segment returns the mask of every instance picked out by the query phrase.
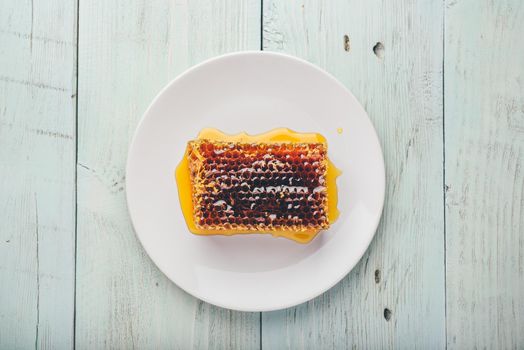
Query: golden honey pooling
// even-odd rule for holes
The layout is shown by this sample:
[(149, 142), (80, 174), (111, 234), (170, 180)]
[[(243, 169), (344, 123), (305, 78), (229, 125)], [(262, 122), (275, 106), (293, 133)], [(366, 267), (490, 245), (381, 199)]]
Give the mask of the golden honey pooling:
[(193, 214), (196, 228), (205, 230), (272, 231), (291, 231), (298, 232), (325, 229), (329, 227), (326, 176), (328, 167), (326, 146), (322, 143), (245, 143), (204, 140), (189, 141), (187, 153), (192, 187)]

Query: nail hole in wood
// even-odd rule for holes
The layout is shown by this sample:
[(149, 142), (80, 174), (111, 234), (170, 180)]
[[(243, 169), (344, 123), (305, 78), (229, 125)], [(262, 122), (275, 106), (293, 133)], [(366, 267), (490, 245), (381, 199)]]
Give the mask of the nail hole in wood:
[(157, 283), (156, 281), (155, 284), (158, 288), (159, 284), (158, 281)]
[(391, 319), (392, 313), (390, 309), (386, 308), (384, 310), (384, 317), (386, 321), (389, 321)]
[(348, 35), (346, 35), (348, 34), (344, 35), (343, 40), (344, 38), (344, 50), (347, 52), (351, 51), (350, 50), (350, 40)]
[(384, 45), (380, 42), (378, 42), (374, 45), (373, 50), (374, 54), (380, 59), (382, 59), (384, 56), (385, 49)]
[(378, 284), (380, 282), (381, 278), (381, 272), (378, 268), (376, 271), (375, 269), (375, 282)]

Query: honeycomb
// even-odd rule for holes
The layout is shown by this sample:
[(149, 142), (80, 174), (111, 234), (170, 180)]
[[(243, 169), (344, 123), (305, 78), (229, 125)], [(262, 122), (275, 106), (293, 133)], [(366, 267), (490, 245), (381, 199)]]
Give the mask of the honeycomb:
[(192, 188), (193, 214), (196, 227), (202, 229), (232, 231), (290, 231), (299, 232), (329, 228), (326, 177), (328, 165), (326, 144), (320, 143), (249, 143), (209, 141), (205, 140), (189, 141), (187, 151)]

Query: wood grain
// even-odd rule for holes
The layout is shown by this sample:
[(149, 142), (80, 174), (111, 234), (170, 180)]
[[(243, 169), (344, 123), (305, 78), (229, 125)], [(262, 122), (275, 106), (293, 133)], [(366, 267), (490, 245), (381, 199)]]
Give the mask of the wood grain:
[(164, 276), (149, 259), (135, 237), (126, 208), (124, 186), (126, 157), (129, 143), (138, 121), (152, 99), (169, 80), (189, 66), (212, 56), (235, 50), (260, 48), (260, 2), (215, 1), (120, 0), (114, 1), (92, 0), (80, 2), (79, 98), (78, 201), (78, 225), (76, 345), (78, 349), (103, 348), (172, 348), (179, 349), (202, 348), (259, 348), (259, 313), (241, 313), (220, 309), (201, 302), (181, 291)]
[(59, 0), (48, 1), (45, 5), (41, 2), (6, 0), (1, 3), (0, 18), (0, 349), (42, 348), (65, 349), (73, 348), (74, 287), (75, 165), (76, 23), (76, 2)]
[(521, 36), (524, 31), (524, 3), (520, 1), (465, 1), (446, 1), (445, 56), (445, 104), (446, 198), (447, 312), (448, 347), (454, 349), (478, 348), (497, 349), (515, 349), (524, 347), (524, 231), (524, 47)]
[(386, 162), (387, 188), (385, 207), (382, 221), (371, 247), (351, 274), (329, 292), (301, 306), (282, 311), (263, 314), (262, 347), (266, 349), (427, 348), (443, 348), (445, 344), (444, 237), (442, 105), (443, 19), (442, 3), (417, 0), (387, 1), (282, 1), (265, 0), (263, 11), (264, 49), (286, 52), (306, 59), (326, 69), (345, 84), (363, 104), (375, 126), (381, 140)]

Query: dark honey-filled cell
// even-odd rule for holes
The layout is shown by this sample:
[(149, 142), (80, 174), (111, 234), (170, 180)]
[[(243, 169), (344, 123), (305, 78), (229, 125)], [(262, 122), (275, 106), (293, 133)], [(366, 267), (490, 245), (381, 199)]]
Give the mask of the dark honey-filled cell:
[(289, 230), (324, 229), (329, 226), (327, 218), (327, 190), (325, 186), (327, 167), (326, 145), (320, 143), (272, 144), (217, 142), (199, 140), (190, 142), (188, 149), (195, 223), (198, 228), (205, 229), (212, 228), (216, 230), (229, 229), (254, 231), (261, 230)]

